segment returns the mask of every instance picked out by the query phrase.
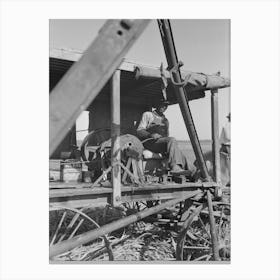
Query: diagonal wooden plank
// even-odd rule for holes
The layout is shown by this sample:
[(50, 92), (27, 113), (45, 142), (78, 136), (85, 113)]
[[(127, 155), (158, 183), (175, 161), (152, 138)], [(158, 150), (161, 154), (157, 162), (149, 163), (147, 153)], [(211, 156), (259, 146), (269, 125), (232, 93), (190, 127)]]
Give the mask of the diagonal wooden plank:
[(73, 65), (53, 90), (50, 96), (50, 113), (49, 111), (50, 118), (49, 127), (50, 135), (49, 154), (51, 155), (75, 122), (80, 113), (91, 103), (120, 64), (125, 54), (133, 44), (143, 31), (149, 22), (149, 20), (108, 20), (101, 29), (97, 37), (87, 50), (80, 60)]

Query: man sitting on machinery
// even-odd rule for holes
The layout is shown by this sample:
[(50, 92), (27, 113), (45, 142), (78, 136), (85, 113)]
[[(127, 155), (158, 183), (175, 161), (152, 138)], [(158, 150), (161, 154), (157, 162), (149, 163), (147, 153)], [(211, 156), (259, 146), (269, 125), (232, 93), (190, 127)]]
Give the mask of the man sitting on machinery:
[(179, 148), (176, 139), (173, 137), (169, 137), (169, 122), (164, 113), (168, 107), (169, 103), (167, 100), (160, 100), (155, 106), (155, 110), (151, 111), (144, 112), (142, 116), (141, 120), (137, 129), (137, 135), (142, 141), (145, 148), (155, 153), (159, 153), (166, 154), (168, 158), (168, 163), (172, 173), (175, 175), (189, 175), (190, 171), (188, 169), (187, 159), (186, 158)]

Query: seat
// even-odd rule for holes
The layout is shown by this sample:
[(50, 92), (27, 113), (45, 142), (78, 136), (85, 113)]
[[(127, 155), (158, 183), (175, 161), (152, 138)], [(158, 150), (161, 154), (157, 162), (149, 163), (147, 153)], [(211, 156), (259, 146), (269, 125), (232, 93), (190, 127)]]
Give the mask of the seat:
[(156, 175), (160, 169), (161, 174), (162, 172), (164, 173), (167, 171), (168, 167), (168, 160), (165, 156), (160, 153), (155, 153), (149, 150), (145, 149), (144, 148), (143, 155), (143, 170), (146, 175)]

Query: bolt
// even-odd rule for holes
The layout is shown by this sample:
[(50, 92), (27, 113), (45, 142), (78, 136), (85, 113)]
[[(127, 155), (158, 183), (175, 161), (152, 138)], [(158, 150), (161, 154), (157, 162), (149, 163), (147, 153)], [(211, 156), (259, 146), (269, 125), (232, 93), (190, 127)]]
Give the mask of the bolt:
[(128, 30), (132, 27), (134, 20), (124, 19), (122, 20), (121, 20), (120, 24), (124, 29)]

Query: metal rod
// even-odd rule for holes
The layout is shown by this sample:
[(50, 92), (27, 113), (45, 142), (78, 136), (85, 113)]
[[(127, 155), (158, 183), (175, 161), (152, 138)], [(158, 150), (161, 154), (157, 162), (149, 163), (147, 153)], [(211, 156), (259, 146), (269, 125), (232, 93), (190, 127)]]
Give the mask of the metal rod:
[(66, 211), (64, 211), (64, 212), (59, 223), (57, 228), (53, 237), (50, 245), (54, 245), (53, 244), (59, 231), (66, 216)]
[(69, 237), (68, 240), (72, 238), (80, 227), (84, 220), (85, 219), (81, 219), (76, 227)]
[(49, 114), (50, 118), (49, 126), (50, 132), (50, 142), (49, 152), (50, 157), (73, 125), (81, 112), (86, 109), (95, 98), (120, 64), (125, 54), (141, 34), (149, 22), (149, 20), (108, 20), (102, 28), (97, 37), (84, 54), (79, 61), (75, 63), (63, 77), (50, 94), (50, 110)]
[(78, 218), (80, 214), (78, 213), (76, 213), (73, 217), (66, 229), (64, 233), (60, 238), (58, 241), (59, 242), (61, 242), (64, 238), (69, 232)]
[[(177, 100), (179, 104), (186, 128), (188, 132), (191, 143), (203, 178), (211, 182), (211, 178), (209, 175), (203, 155), (202, 151), (192, 117), (188, 102), (186, 96), (185, 88), (181, 86), (173, 86), (176, 93)], [(178, 60), (174, 43), (170, 22), (169, 20), (158, 20), (159, 27), (166, 56), (169, 70), (178, 65)], [(181, 83), (182, 81), (180, 71), (178, 67), (178, 71), (172, 73), (173, 77), (175, 83)]]
[(210, 234), (207, 230), (205, 225), (200, 216), (199, 214), (198, 219), (200, 222), (205, 232), (208, 236), (211, 240), (211, 235)]
[(212, 140), (212, 150), (213, 166), (213, 170), (214, 180), (218, 183), (220, 183), (221, 179), (220, 161), (219, 144), (219, 126), (218, 105), (218, 90), (212, 90), (211, 93), (211, 120)]
[(117, 70), (113, 75), (111, 81), (111, 139), (112, 143), (111, 154), (111, 165), (112, 167), (111, 178), (113, 190), (112, 203), (114, 207), (120, 205), (121, 201), (121, 171), (120, 164), (121, 160), (120, 139), (120, 70)]
[(212, 201), (211, 196), (211, 194), (209, 190), (207, 190), (207, 197), (209, 214), (210, 228), (211, 235), (212, 247), (213, 252), (214, 260), (219, 261), (220, 259), (219, 254), (219, 250), (217, 234), (215, 221), (214, 217)]
[(75, 237), (73, 239), (64, 241), (60, 243), (50, 247), (49, 254), (50, 258), (63, 253), (83, 244), (87, 243), (96, 239), (99, 237), (124, 227), (130, 224), (141, 220), (146, 217), (154, 214), (168, 207), (170, 207), (182, 201), (193, 197), (202, 192), (199, 190), (189, 192), (181, 197), (176, 199), (170, 200), (164, 203), (129, 216), (117, 221), (107, 224), (102, 227), (88, 232)]

